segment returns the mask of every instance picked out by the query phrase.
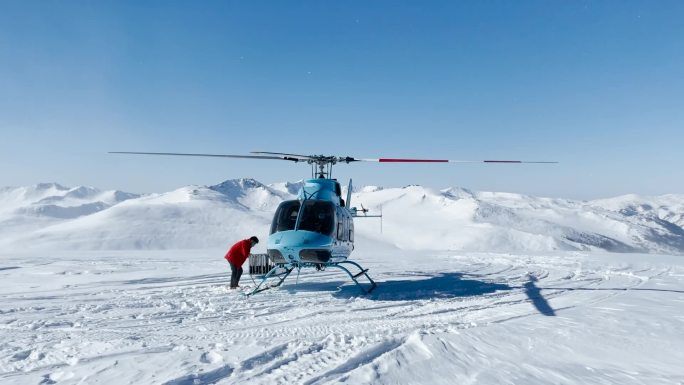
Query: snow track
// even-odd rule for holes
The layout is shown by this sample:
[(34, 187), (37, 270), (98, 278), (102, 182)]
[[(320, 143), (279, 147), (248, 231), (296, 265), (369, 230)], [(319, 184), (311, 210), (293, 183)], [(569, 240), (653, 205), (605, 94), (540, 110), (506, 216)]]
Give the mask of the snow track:
[[(203, 253), (170, 252), (166, 257), (143, 253), (111, 255), (103, 254), (45, 262), (46, 258), (5, 257), (0, 266), (0, 382), (9, 384), (78, 383), (234, 384), (419, 383), (585, 383), (589, 382), (674, 383), (684, 380), (679, 364), (684, 358), (679, 347), (684, 338), (684, 269), (676, 256), (561, 253), (540, 255), (395, 253), (378, 251), (372, 260), (363, 262), (380, 286), (365, 297), (337, 271), (302, 272), (297, 285), (293, 276), (279, 289), (248, 297), (227, 288), (228, 271), (220, 258)], [(248, 275), (241, 284), (251, 285)]]

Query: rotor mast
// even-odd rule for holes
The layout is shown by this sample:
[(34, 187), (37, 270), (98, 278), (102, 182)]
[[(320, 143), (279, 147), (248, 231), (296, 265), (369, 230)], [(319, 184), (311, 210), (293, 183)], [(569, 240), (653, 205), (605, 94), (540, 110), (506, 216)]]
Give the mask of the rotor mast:
[(307, 163), (312, 164), (312, 177), (316, 178), (316, 173), (318, 178), (331, 178), (332, 170), (332, 166), (337, 163), (337, 158), (333, 156), (315, 155), (307, 159)]
[(312, 165), (312, 177), (316, 178), (316, 173), (318, 178), (332, 178), (332, 168), (335, 164), (344, 162), (345, 163), (349, 163), (357, 160), (351, 157), (342, 157), (319, 155), (311, 155), (313, 156), (308, 156), (307, 163)]

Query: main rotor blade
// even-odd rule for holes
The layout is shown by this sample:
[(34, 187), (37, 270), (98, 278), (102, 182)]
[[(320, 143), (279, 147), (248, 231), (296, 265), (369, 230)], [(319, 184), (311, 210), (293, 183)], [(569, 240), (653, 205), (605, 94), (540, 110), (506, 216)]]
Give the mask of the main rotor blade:
[(147, 155), (153, 155), (176, 156), (183, 156), (206, 157), (214, 157), (235, 158), (258, 159), (288, 160), (296, 162), (302, 160), (295, 158), (290, 158), (283, 156), (270, 156), (248, 155), (239, 155), (217, 154), (206, 154), (184, 153), (168, 153), (146, 152), (108, 152), (111, 154), (124, 154)]
[(434, 159), (416, 159), (394, 158), (384, 158), (372, 159), (354, 158), (353, 161), (360, 161), (390, 163), (550, 163), (559, 163), (556, 161), (531, 161), (509, 160), (456, 160)]
[[(334, 157), (329, 157), (283, 153), (267, 152), (250, 152), (253, 154), (265, 154), (263, 155), (243, 155), (219, 154), (184, 153), (150, 152), (108, 152), (114, 154), (154, 155), (171, 156), (215, 157), (253, 159), (281, 160), (285, 160), (297, 162), (301, 161), (318, 160), (324, 161)], [(337, 161), (347, 163), (361, 161), (369, 162), (392, 163), (527, 163), (550, 164), (559, 163), (556, 161), (531, 161), (509, 160), (457, 160), (435, 159), (390, 158), (380, 158), (374, 159), (366, 158), (338, 157)]]
[(304, 160), (307, 160), (312, 158), (312, 156), (306, 155), (292, 154), (286, 153), (270, 152), (252, 151), (249, 153), (256, 154), (277, 155), (279, 155), (291, 157), (297, 157)]

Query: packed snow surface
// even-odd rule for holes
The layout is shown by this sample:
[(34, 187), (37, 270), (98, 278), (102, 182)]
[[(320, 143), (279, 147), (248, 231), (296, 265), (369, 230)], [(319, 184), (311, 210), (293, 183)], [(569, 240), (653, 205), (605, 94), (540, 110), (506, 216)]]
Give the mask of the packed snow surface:
[[(569, 252), (526, 254), (425, 252), (379, 249), (370, 244), (359, 244), (355, 260), (367, 267), (379, 286), (366, 297), (338, 271), (302, 271), (298, 281), (291, 276), (282, 287), (250, 297), (228, 289), (229, 272), (220, 250), (184, 251), (86, 252), (2, 255), (0, 271), (0, 382), (4, 384), (330, 384), (452, 384), (456, 383), (509, 384), (675, 384), (684, 382), (684, 264), (679, 256)], [(240, 284), (253, 285), (248, 274)]]

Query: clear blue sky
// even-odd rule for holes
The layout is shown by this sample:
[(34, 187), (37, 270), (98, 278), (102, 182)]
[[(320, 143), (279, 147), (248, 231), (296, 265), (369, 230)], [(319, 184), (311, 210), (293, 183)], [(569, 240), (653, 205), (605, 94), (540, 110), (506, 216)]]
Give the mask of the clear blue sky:
[(108, 156), (107, 151), (167, 151), (242, 154), (254, 150), (378, 157), (418, 157), (460, 159), (559, 160), (559, 165), (432, 165), (356, 164), (337, 167), (335, 176), (362, 184), (393, 186), (421, 184), (437, 188), (459, 186), (475, 189), (585, 199), (631, 193), (645, 194), (684, 193), (684, 2), (678, 1), (220, 1), (0, 1), (0, 186), (32, 184), (47, 181), (139, 192), (162, 192), (187, 184), (213, 184), (230, 178), (253, 177), (265, 183), (300, 179), (310, 174), (307, 166), (271, 161)]

